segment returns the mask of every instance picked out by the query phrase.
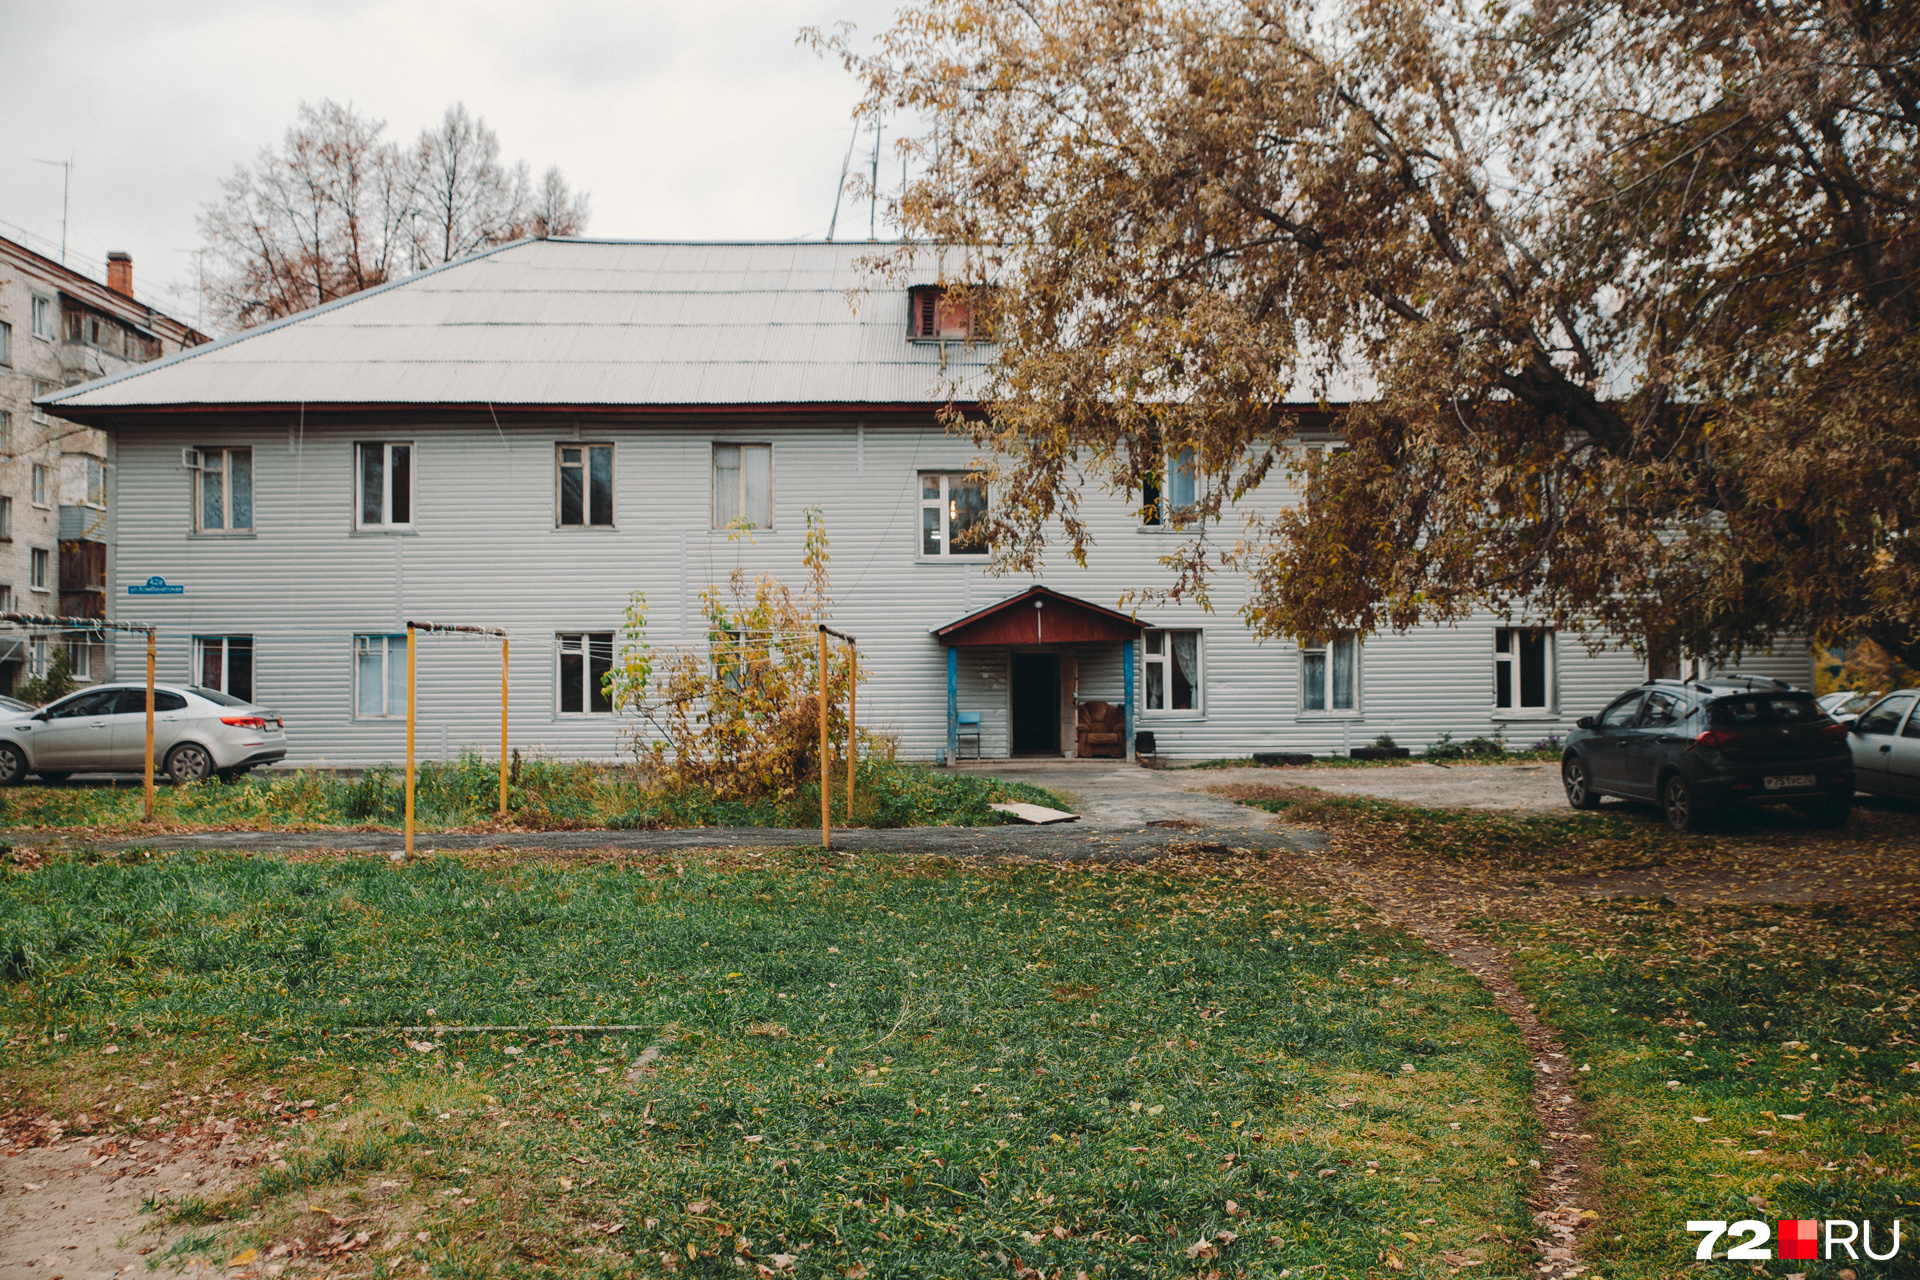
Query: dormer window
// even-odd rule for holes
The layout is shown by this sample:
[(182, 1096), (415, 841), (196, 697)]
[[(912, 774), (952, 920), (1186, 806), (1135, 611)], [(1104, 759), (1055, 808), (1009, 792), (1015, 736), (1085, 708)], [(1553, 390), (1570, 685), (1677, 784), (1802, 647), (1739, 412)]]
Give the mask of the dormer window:
[(909, 289), (909, 339), (916, 341), (952, 341), (967, 340), (974, 335), (973, 315), (975, 290), (956, 289), (940, 285), (921, 285)]

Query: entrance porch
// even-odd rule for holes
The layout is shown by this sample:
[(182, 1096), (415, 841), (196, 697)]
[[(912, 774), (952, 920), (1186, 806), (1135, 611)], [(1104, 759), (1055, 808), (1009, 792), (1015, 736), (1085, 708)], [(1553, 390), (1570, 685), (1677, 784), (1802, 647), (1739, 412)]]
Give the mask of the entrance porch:
[(1144, 627), (1123, 613), (1037, 586), (932, 630), (931, 635), (947, 649), (947, 762), (956, 764), (962, 757), (962, 723), (977, 755), (987, 758), (1104, 756), (1133, 757), (1135, 645)]

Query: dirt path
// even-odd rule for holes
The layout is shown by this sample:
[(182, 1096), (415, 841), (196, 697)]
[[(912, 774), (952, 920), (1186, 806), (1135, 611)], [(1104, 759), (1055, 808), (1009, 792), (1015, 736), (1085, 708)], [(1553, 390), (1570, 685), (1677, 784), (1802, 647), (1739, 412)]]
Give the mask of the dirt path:
[(1593, 1143), (1582, 1108), (1572, 1092), (1572, 1064), (1556, 1031), (1543, 1022), (1515, 983), (1504, 951), (1458, 928), (1458, 915), (1414, 887), (1386, 884), (1360, 866), (1332, 859), (1302, 859), (1303, 869), (1332, 896), (1357, 895), (1392, 924), (1417, 937), (1473, 975), (1491, 994), (1497, 1007), (1518, 1027), (1535, 1071), (1530, 1101), (1543, 1135), (1539, 1182), (1529, 1202), (1538, 1234), (1532, 1242), (1539, 1260), (1536, 1271), (1545, 1280), (1567, 1280), (1583, 1271), (1579, 1259), (1581, 1231), (1598, 1217), (1589, 1205), (1584, 1163)]
[(9, 1144), (0, 1155), (0, 1280), (92, 1280), (147, 1271), (151, 1257), (164, 1254), (174, 1241), (192, 1229), (165, 1225), (143, 1210), (143, 1204), (218, 1194), (230, 1187), (238, 1174), (227, 1134), (188, 1134), (150, 1140), (72, 1137), (16, 1114), (8, 1126)]

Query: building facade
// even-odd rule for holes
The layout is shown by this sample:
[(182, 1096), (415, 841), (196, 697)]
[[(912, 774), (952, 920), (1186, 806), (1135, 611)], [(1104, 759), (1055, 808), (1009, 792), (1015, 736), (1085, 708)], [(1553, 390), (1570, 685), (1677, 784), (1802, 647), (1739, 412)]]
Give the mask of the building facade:
[[(35, 400), (64, 388), (114, 375), (175, 354), (206, 341), (197, 331), (139, 301), (134, 294), (131, 257), (123, 253), (109, 254), (104, 285), (11, 241), (0, 237), (0, 597), (5, 611), (104, 619), (114, 540), (108, 498), (108, 445), (105, 433), (50, 413)], [(105, 678), (106, 649), (97, 632), (12, 629), (0, 633), (0, 693), (11, 693), (31, 675), (43, 673), (55, 646), (64, 646), (82, 683)]]
[[(1498, 732), (1518, 747), (1561, 732), (1647, 673), (1630, 651), (1588, 652), (1581, 638), (1495, 619), (1310, 645), (1255, 640), (1238, 620), (1239, 583), (1218, 582), (1213, 607), (1118, 608), (1127, 592), (1166, 580), (1160, 559), (1176, 537), (1153, 512), (1117, 495), (1088, 495), (1095, 544), (1084, 569), (1062, 560), (1038, 577), (995, 577), (966, 532), (994, 497), (968, 476), (974, 450), (938, 425), (937, 406), (967, 394), (988, 353), (927, 322), (918, 301), (941, 277), (932, 258), (908, 282), (877, 283), (860, 269), (869, 245), (681, 245), (541, 240), (511, 245), (152, 366), (55, 395), (50, 410), (108, 432), (108, 498), (119, 542), (110, 580), (113, 616), (159, 627), (162, 673), (260, 701), (287, 717), (291, 764), (364, 765), (399, 759), (404, 741), (408, 620), (505, 627), (512, 635), (509, 706), (514, 745), (572, 758), (618, 758), (634, 733), (599, 691), (636, 591), (656, 651), (705, 646), (701, 593), (738, 572), (800, 582), (808, 512), (816, 512), (831, 542), (835, 626), (859, 638), (862, 728), (892, 737), (904, 758), (938, 759), (956, 747), (956, 717), (968, 717), (964, 754), (1074, 753), (1080, 704), (1118, 703), (1169, 759), (1238, 756), (1254, 750), (1341, 751), (1388, 734), (1404, 746)], [(430, 757), (498, 743), (500, 672), (491, 639), (423, 636), (418, 655), (418, 750)], [(1808, 681), (1811, 659), (1797, 646), (1741, 668)], [(1278, 482), (1248, 500), (1295, 501)]]

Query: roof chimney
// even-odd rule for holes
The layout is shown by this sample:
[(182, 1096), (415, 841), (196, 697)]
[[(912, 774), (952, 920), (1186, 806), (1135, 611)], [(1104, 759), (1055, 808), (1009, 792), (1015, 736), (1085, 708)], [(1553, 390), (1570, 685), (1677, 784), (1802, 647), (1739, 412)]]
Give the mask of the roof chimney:
[(131, 298), (134, 294), (132, 277), (133, 267), (131, 255), (123, 251), (110, 251), (107, 256), (107, 284), (110, 289)]

